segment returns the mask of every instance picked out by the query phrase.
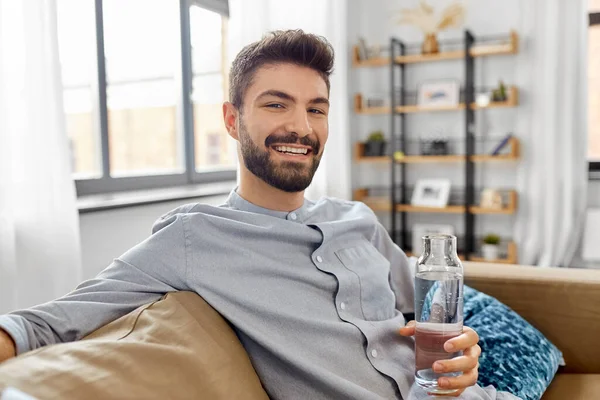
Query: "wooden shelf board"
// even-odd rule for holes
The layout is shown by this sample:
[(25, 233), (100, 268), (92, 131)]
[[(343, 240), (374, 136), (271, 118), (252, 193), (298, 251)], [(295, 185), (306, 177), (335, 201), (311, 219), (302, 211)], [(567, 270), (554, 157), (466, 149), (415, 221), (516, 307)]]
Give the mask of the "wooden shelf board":
[(513, 161), (518, 161), (519, 157), (515, 155), (511, 154), (505, 154), (503, 155), (475, 155), (471, 156), (471, 160), (474, 162), (495, 162), (506, 161), (504, 162)]
[(373, 156), (369, 157), (361, 156), (356, 159), (357, 162), (362, 163), (372, 162), (375, 163), (389, 163), (390, 161), (390, 157), (388, 156)]
[[(478, 57), (498, 55), (509, 55), (518, 53), (518, 35), (515, 31), (511, 31), (510, 36), (510, 40), (508, 43), (487, 45), (475, 45), (470, 51), (471, 57)], [(395, 57), (396, 63), (410, 64), (450, 60), (463, 59), (465, 55), (464, 50), (456, 50), (430, 54), (414, 54)], [(363, 60), (358, 60), (358, 47), (354, 46), (353, 66), (358, 68), (363, 67), (378, 67), (390, 65), (390, 57), (382, 57)]]
[[(461, 104), (449, 106), (439, 106), (427, 107), (416, 105), (412, 105), (396, 106), (396, 112), (399, 113), (439, 112), (450, 111), (459, 111), (465, 109), (465, 104), (461, 102)], [(471, 103), (471, 109), (477, 110), (515, 107), (519, 105), (519, 92), (517, 87), (512, 86), (508, 88), (508, 100), (501, 102), (491, 102), (485, 106), (480, 106), (475, 103)], [(391, 112), (391, 107), (362, 107), (363, 102), (361, 94), (355, 94), (355, 113), (361, 115), (366, 115), (387, 114)]]
[(396, 162), (403, 163), (435, 163), (458, 162), (465, 161), (465, 156), (461, 155), (441, 155), (437, 156), (405, 156), (400, 159)]
[(492, 215), (490, 214), (505, 215), (510, 215), (515, 213), (516, 211), (517, 210), (511, 207), (510, 206), (505, 208), (499, 209), (492, 209), (484, 208), (477, 206), (471, 206), (470, 209), (472, 214), (479, 214), (477, 215), (485, 214)]
[(400, 204), (395, 207), (398, 212), (413, 212), (436, 213), (445, 213), (458, 214), (466, 212), (464, 206), (453, 205), (444, 207), (432, 207), (414, 206), (407, 204)]
[[(404, 156), (402, 160), (396, 160), (400, 163), (442, 163), (465, 162), (465, 156), (461, 155), (448, 155), (446, 156)], [(503, 161), (507, 162), (514, 161), (518, 161), (519, 157), (508, 154), (504, 155), (495, 156), (487, 155), (477, 155), (471, 156), (471, 160), (476, 163), (481, 162), (499, 162)], [(370, 162), (383, 163), (390, 163), (390, 156), (370, 157), (358, 156), (355, 161), (362, 163)]]
[(366, 197), (361, 201), (374, 211), (378, 211), (387, 212), (391, 211), (391, 203), (389, 199), (384, 197), (380, 198), (376, 197)]

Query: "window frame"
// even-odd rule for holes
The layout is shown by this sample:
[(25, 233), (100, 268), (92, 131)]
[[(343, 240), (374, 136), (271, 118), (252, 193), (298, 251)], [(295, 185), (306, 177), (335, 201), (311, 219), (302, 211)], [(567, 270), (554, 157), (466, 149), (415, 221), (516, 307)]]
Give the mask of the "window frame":
[(181, 112), (183, 132), (182, 142), (184, 161), (184, 171), (180, 173), (169, 173), (157, 175), (136, 175), (121, 177), (113, 177), (110, 173), (109, 137), (108, 118), (106, 64), (104, 46), (103, 0), (95, 0), (96, 47), (98, 92), (97, 96), (99, 119), (101, 174), (100, 178), (75, 179), (76, 193), (81, 196), (125, 191), (155, 189), (192, 184), (212, 183), (236, 180), (237, 173), (236, 168), (217, 168), (200, 172), (196, 170), (194, 118), (193, 107), (191, 96), (193, 79), (190, 10), (191, 6), (198, 6), (223, 15), (228, 15), (228, 0), (179, 0), (180, 36), (182, 61), (181, 66)]
[[(600, 180), (600, 161), (588, 161), (589, 169), (589, 180)], [(600, 12), (591, 12), (588, 14), (589, 18), (588, 27), (594, 26), (596, 25), (600, 25)]]

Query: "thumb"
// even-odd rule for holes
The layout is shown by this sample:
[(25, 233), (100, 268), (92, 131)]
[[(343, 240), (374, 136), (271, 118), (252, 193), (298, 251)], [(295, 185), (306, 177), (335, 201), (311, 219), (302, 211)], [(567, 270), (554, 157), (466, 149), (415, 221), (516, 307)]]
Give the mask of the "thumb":
[(416, 323), (414, 320), (409, 322), (404, 327), (400, 328), (399, 333), (403, 336), (413, 336), (415, 332), (415, 329)]

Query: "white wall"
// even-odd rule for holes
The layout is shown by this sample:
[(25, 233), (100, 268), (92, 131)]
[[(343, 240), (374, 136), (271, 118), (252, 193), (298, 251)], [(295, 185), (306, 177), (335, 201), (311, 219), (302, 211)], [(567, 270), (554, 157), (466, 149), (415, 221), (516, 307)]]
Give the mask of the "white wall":
[[(422, 41), (422, 34), (414, 28), (395, 24), (401, 9), (418, 5), (418, 1), (373, 0), (369, 1), (351, 0), (349, 8), (349, 43), (356, 43), (359, 37), (364, 37), (367, 43), (388, 45), (392, 36), (410, 44)], [(495, 0), (468, 0), (463, 2), (467, 10), (465, 25), (475, 36), (506, 35), (513, 29), (521, 34), (522, 53), (527, 50), (527, 37), (522, 36), (528, 22), (522, 20), (523, 1), (519, 0), (510, 0), (499, 2)], [(475, 87), (494, 87), (501, 78), (506, 84), (519, 86), (522, 105), (526, 105), (530, 84), (519, 71), (524, 58), (520, 56), (495, 56), (475, 59)], [(526, 144), (529, 121), (526, 108), (513, 108), (478, 111), (476, 115), (476, 136), (497, 137), (512, 132)], [(441, 131), (447, 137), (464, 138), (464, 112), (414, 113), (406, 117), (408, 136), (414, 138), (430, 135)], [(460, 60), (418, 64), (406, 67), (407, 90), (416, 91), (419, 83), (427, 80), (446, 79), (456, 79), (464, 83), (464, 63)], [(516, 189), (518, 166), (510, 163), (483, 164), (476, 165), (476, 188)], [(357, 68), (350, 71), (349, 94), (372, 92), (379, 93), (389, 93), (389, 67), (376, 68)], [(408, 165), (408, 185), (421, 178), (449, 178), (455, 188), (464, 187), (464, 163), (438, 165)], [(353, 187), (388, 186), (390, 181), (389, 166), (363, 164), (353, 166)], [(389, 137), (390, 121), (389, 115), (373, 116), (363, 116), (351, 115), (351, 124), (353, 141), (365, 140), (370, 132), (381, 128)], [(512, 237), (516, 216), (477, 216), (476, 233), (480, 235), (490, 232), (498, 233), (506, 237)], [(464, 218), (455, 215), (433, 214), (415, 214), (408, 217), (409, 223), (441, 223), (454, 225), (460, 235), (464, 230)], [(462, 38), (464, 34), (463, 28), (441, 33), (439, 38)], [(451, 0), (431, 0), (427, 3), (439, 9), (451, 4)], [(389, 217), (385, 213), (380, 216), (384, 223), (389, 223)]]
[(600, 208), (600, 181), (591, 181), (588, 188), (588, 206), (591, 208)]
[(145, 239), (150, 235), (153, 223), (162, 215), (179, 206), (188, 203), (201, 202), (205, 204), (218, 205), (223, 204), (228, 196), (214, 196), (146, 205), (85, 213), (80, 215), (80, 228), (82, 252), (83, 278), (88, 279), (93, 277), (109, 265), (112, 260)]

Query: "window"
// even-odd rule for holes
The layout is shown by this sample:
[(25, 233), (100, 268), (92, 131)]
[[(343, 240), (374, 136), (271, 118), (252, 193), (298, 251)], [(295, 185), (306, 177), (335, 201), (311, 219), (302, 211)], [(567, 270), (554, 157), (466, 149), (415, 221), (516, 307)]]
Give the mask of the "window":
[(600, 0), (589, 0), (589, 22), (588, 45), (588, 54), (589, 58), (588, 63), (588, 127), (589, 131), (588, 154), (590, 176), (596, 178), (600, 176), (600, 114), (594, 110), (600, 110)]
[(126, 190), (132, 190), (235, 179), (236, 158), (235, 147), (223, 126), (221, 106), (227, 95), (227, 75), (229, 68), (226, 51), (228, 12), (227, 0), (58, 0), (59, 51), (64, 85), (64, 105), (71, 148), (72, 163), (79, 195)]

